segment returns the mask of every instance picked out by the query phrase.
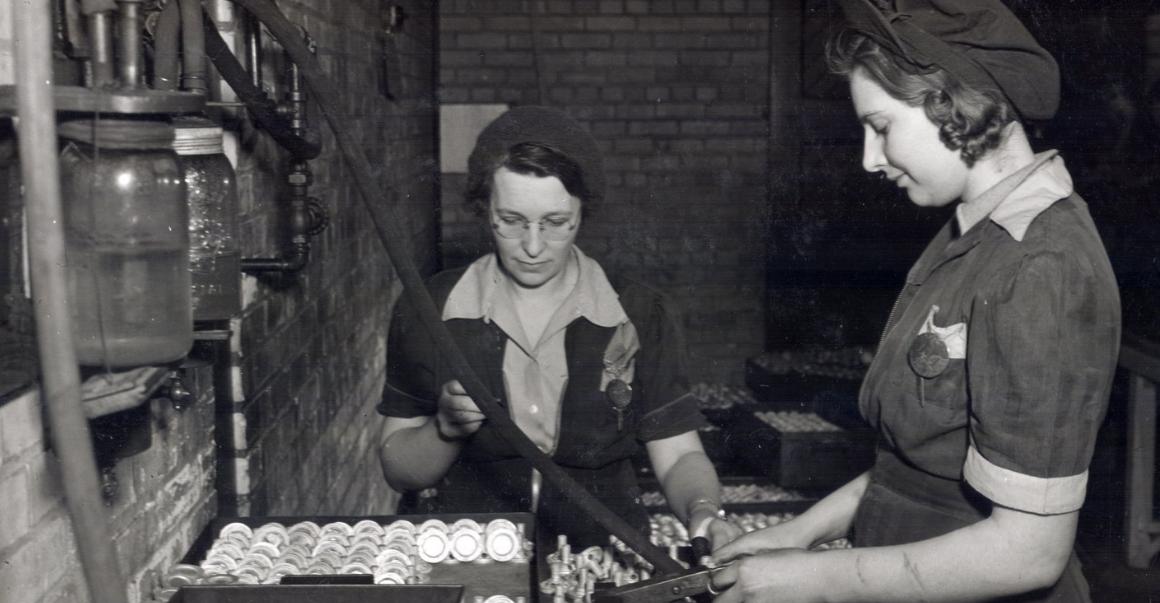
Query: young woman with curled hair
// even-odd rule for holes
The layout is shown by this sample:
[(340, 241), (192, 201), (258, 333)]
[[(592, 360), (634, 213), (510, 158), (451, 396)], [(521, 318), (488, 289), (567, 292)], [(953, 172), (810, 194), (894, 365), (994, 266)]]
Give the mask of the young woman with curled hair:
[[(1115, 278), (1084, 201), (1076, 194), (1062, 158), (1055, 151), (1033, 152), (1021, 120), (1048, 119), (1058, 106), (1058, 70), (1052, 58), (999, 0), (842, 0), (848, 27), (830, 47), (833, 70), (848, 77), (855, 112), (864, 129), (863, 168), (891, 180), (918, 206), (939, 207), (957, 203), (956, 212), (910, 270), (860, 391), (859, 410), (879, 434), (874, 467), (790, 521), (747, 535), (717, 551), (714, 558), (725, 565), (712, 576), (717, 601), (1089, 601), (1091, 595), (1072, 549), (1097, 431), (1105, 413), (1119, 348), (1120, 308)], [(816, 544), (849, 535), (854, 549), (814, 551)]]
[(906, 65), (892, 59), (886, 50), (870, 38), (850, 30), (842, 30), (828, 46), (830, 71), (849, 78), (855, 68), (861, 68), (870, 79), (879, 84), (888, 95), (909, 105), (922, 108), (931, 122), (939, 127), (940, 140), (950, 149), (960, 151), (964, 161), (969, 166), (988, 151), (997, 148), (1003, 139), (1003, 132), (1010, 123), (1017, 121), (1017, 115), (999, 89), (979, 89), (966, 86), (961, 80), (944, 70), (917, 73), (906, 69)]

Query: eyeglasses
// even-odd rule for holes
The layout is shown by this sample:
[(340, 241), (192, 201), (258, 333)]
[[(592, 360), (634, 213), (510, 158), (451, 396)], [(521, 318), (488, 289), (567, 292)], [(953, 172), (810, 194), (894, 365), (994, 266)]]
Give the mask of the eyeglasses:
[[(547, 240), (558, 241), (566, 240), (579, 224), (573, 220), (574, 216), (551, 216), (537, 221), (540, 236)], [(492, 227), (501, 237), (509, 239), (520, 239), (528, 232), (531, 224), (527, 219), (517, 216), (492, 215)]]

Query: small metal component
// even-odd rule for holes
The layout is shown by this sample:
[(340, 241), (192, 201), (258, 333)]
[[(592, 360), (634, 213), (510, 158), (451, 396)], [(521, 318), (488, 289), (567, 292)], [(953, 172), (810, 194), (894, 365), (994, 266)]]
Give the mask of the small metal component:
[(194, 403), (196, 399), (194, 395), (186, 386), (183, 380), (178, 373), (173, 373), (166, 384), (162, 387), (161, 394), (170, 400), (175, 410), (180, 412), (183, 411)]

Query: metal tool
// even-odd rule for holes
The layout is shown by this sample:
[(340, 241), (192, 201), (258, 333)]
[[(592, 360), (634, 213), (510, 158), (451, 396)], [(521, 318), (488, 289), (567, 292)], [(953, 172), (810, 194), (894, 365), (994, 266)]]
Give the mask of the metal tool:
[(679, 574), (659, 577), (605, 590), (597, 590), (593, 595), (592, 603), (667, 603), (689, 597), (708, 594), (711, 583), (712, 573), (721, 568), (711, 568), (701, 567)]
[(697, 536), (690, 540), (692, 563), (695, 567), (688, 571), (673, 575), (662, 576), (614, 588), (596, 591), (593, 595), (592, 603), (666, 603), (687, 598), (695, 598), (698, 602), (707, 603), (712, 600), (711, 581), (712, 573), (726, 566), (708, 567), (707, 563), (712, 551), (710, 542), (705, 536)]

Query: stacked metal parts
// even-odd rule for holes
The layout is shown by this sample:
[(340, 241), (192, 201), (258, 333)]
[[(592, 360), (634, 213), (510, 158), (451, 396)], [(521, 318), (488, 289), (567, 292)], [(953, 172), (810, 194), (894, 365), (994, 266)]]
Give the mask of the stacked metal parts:
[[(486, 574), (505, 570), (504, 566), (519, 565), (516, 572), (526, 576), (533, 545), (524, 533), (524, 525), (501, 517), (486, 520), (460, 519), (450, 522), (433, 518), (416, 523), (405, 519), (397, 519), (384, 523), (373, 520), (318, 522), (306, 520), (287, 525), (279, 522), (263, 523), (254, 527), (237, 521), (225, 524), (198, 564), (178, 564), (167, 573), (160, 599), (165, 600), (183, 586), (210, 584), (280, 584), (286, 576), (311, 575), (356, 575), (373, 577), (373, 584), (388, 585), (445, 584), (465, 576), (486, 580)], [(503, 596), (514, 602), (525, 595), (514, 592), (489, 592), (487, 596)], [(455, 574), (447, 571), (454, 566)]]
[[(654, 566), (614, 537), (607, 547), (590, 547), (574, 552), (565, 537), (560, 536), (555, 550), (546, 557), (551, 574), (538, 584), (542, 600), (549, 598), (555, 603), (592, 603), (601, 590), (620, 587), (648, 580), (653, 577)], [(669, 556), (686, 566), (682, 553), (689, 545), (688, 532), (683, 523), (672, 514), (659, 513), (650, 516), (651, 539), (652, 544), (669, 550)], [(793, 519), (795, 513), (732, 513), (727, 516), (746, 533), (772, 526)], [(817, 549), (847, 548), (851, 546), (846, 538), (819, 545)]]

